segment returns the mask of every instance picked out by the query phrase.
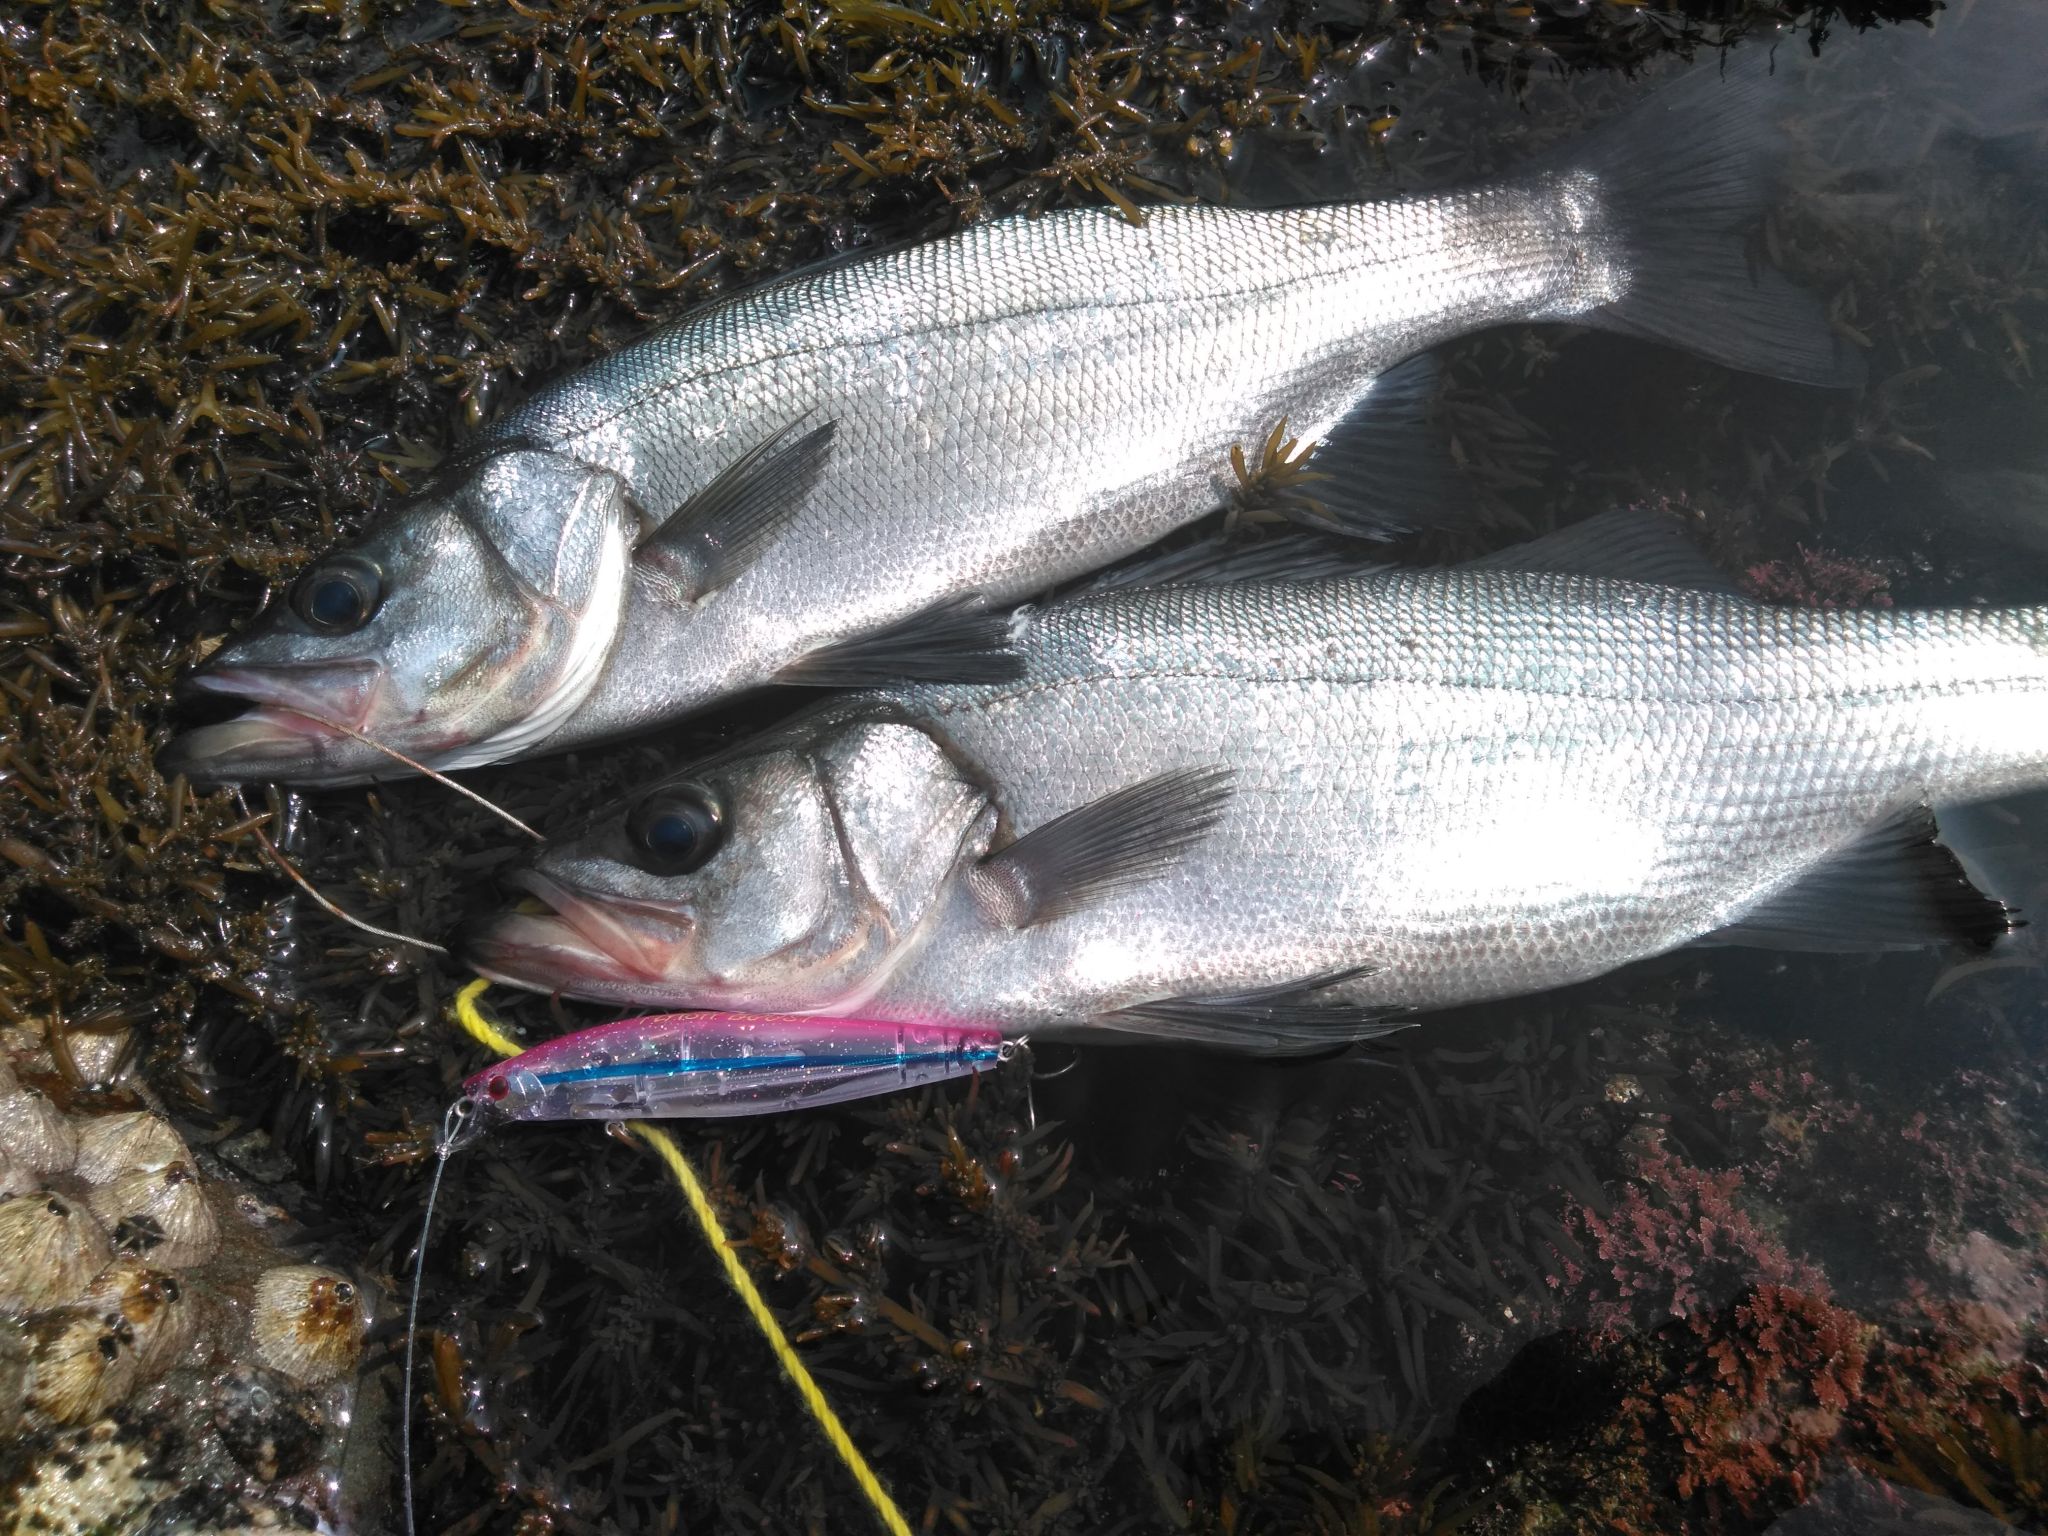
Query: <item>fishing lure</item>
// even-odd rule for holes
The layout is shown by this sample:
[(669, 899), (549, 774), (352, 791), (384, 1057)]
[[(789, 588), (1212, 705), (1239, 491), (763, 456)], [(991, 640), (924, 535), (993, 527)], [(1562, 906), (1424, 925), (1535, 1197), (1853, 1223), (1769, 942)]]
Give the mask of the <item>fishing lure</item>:
[[(401, 1410), (401, 1458), (406, 1532), (415, 1531), (411, 1455), (414, 1362), (424, 1250), (447, 1159), (495, 1123), (683, 1117), (710, 1118), (771, 1113), (853, 1100), (971, 1075), (1011, 1061), (1025, 1042), (1005, 1039), (999, 1029), (971, 1026), (903, 1024), (864, 1019), (680, 1012), (625, 1020), (559, 1036), (471, 1076), (443, 1119), (415, 1263), (407, 1320)], [(473, 1007), (474, 991), (459, 1000)]]
[(858, 1019), (687, 1012), (632, 1019), (560, 1036), (469, 1078), (463, 1087), (483, 1122), (729, 1116), (772, 1113), (845, 1101), (922, 1086), (985, 1070), (1010, 1059), (1018, 1048), (995, 1029), (968, 1026), (904, 1024)]

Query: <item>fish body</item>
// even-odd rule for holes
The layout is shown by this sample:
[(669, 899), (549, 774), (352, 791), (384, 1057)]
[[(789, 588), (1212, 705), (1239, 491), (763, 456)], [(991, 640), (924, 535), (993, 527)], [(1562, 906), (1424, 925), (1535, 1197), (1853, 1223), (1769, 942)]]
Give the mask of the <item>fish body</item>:
[[(1019, 623), (1020, 680), (976, 687), (920, 685), (841, 702), (686, 776), (725, 818), (717, 852), (682, 877), (652, 873), (629, 819), (549, 850), (529, 880), (556, 913), (499, 918), (473, 953), (502, 979), (618, 1000), (857, 1011), (879, 1018), (977, 1017), (1036, 1032), (1102, 1027), (1279, 1044), (1289, 991), (1359, 1010), (1434, 1008), (1560, 987), (1713, 934), (1830, 949), (1991, 938), (2005, 921), (1926, 835), (1923, 807), (2008, 794), (2048, 783), (2048, 610), (1830, 611), (1769, 607), (1735, 593), (1546, 570), (1472, 569), (1103, 592), (1030, 613)], [(1153, 840), (1157, 859), (1103, 855), (1117, 837)], [(807, 798), (835, 834), (808, 844), (798, 829)], [(1097, 809), (1149, 787), (1165, 794), (1104, 819)], [(627, 911), (679, 918), (665, 934)], [(772, 883), (785, 912), (761, 923)]]
[(666, 599), (658, 571), (638, 576), (612, 667), (555, 740), (558, 745), (643, 728), (772, 678), (822, 646), (895, 623), (961, 592), (1014, 600), (1144, 547), (1230, 496), (1232, 446), (1258, 441), (1282, 416), (1309, 441), (1329, 436), (1392, 364), (1453, 336), (1507, 320), (1580, 316), (1620, 296), (1619, 251), (1613, 234), (1575, 232), (1596, 192), (1557, 175), (1433, 198), (1279, 211), (1162, 207), (1136, 229), (1109, 211), (1074, 210), (984, 225), (947, 240), (845, 265), (737, 300), (613, 358), (512, 417), (505, 430), (621, 475), (644, 506), (676, 506), (750, 445), (750, 433), (828, 417), (836, 424), (830, 463), (780, 537), (731, 583), (683, 607)]
[[(1571, 320), (1675, 341), (1736, 366), (1816, 382), (1841, 382), (1855, 373), (1812, 306), (1772, 275), (1751, 272), (1737, 231), (1757, 214), (1775, 141), (1761, 71), (1694, 74), (1593, 136), (1575, 156), (1446, 193), (1284, 210), (1157, 207), (1139, 227), (1104, 209), (993, 221), (926, 244), (844, 259), (723, 300), (542, 391), (458, 454), (437, 487), (310, 571), (264, 626), (226, 647), (195, 685), (255, 704), (243, 718), (181, 737), (165, 765), (202, 777), (344, 782), (398, 772), (363, 736), (436, 767), (470, 766), (630, 733), (766, 682), (849, 680), (818, 660), (963, 597), (1005, 604), (1109, 563), (1212, 510), (1235, 491), (1231, 449), (1261, 441), (1282, 417), (1302, 439), (1325, 441), (1324, 514), (1351, 531), (1385, 536), (1437, 515), (1375, 437), (1377, 412), (1413, 410), (1414, 378), (1388, 370), (1443, 340), (1506, 321)], [(863, 653), (877, 676), (930, 676), (946, 646), (910, 652)]]

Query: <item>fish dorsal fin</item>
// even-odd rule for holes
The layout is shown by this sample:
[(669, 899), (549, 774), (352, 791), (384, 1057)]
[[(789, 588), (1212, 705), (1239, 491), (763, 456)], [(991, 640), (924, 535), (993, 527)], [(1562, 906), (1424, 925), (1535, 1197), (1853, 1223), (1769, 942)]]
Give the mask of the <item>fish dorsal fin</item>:
[(637, 546), (636, 563), (666, 576), (681, 596), (689, 601), (731, 583), (760, 553), (772, 536), (801, 505), (827, 463), (836, 431), (836, 422), (828, 421), (798, 435), (794, 423), (755, 445), (696, 493)]
[(971, 595), (938, 603), (889, 628), (820, 647), (777, 674), (773, 681), (794, 687), (867, 688), (906, 683), (986, 684), (1013, 681), (1023, 675), (1024, 661), (1012, 643), (1013, 614), (1007, 610), (988, 610), (979, 598)]
[(1606, 512), (1537, 539), (1465, 562), (1463, 568), (1585, 575), (1741, 596), (1737, 585), (1689, 541), (1676, 518), (1662, 512), (1633, 508)]
[(1955, 855), (1938, 841), (1939, 829), (1932, 812), (1923, 805), (1897, 817), (1860, 842), (1830, 858), (1702, 942), (1798, 950), (1850, 952), (1931, 947), (1957, 943), (1986, 947), (2020, 923), (2010, 907), (1978, 890)]
[(1112, 892), (1152, 880), (1174, 865), (1217, 824), (1234, 792), (1232, 771), (1217, 766), (1173, 770), (1119, 790), (1041, 825), (983, 861), (969, 876), (974, 897), (990, 921), (1019, 930), (1077, 910)]
[(1165, 1040), (1267, 1054), (1301, 1054), (1327, 1051), (1410, 1027), (1410, 1022), (1387, 1011), (1334, 1001), (1324, 995), (1329, 989), (1372, 972), (1376, 968), (1368, 964), (1287, 982), (1273, 987), (1228, 995), (1184, 996), (1138, 1005), (1101, 1017), (1103, 1028)]
[(1307, 462), (1309, 476), (1296, 493), (1273, 508), (1293, 521), (1328, 533), (1384, 541), (1423, 531), (1467, 528), (1475, 521), (1478, 508), (1477, 490), (1458, 465), (1446, 433), (1435, 419), (1442, 369), (1435, 355), (1424, 353), (1399, 364), (1374, 380), (1369, 391), (1330, 431)]

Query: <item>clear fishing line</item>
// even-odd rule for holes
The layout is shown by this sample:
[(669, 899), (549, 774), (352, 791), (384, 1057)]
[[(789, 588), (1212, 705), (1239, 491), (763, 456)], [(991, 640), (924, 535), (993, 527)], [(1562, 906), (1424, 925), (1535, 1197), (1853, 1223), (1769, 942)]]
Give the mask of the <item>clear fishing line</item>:
[(436, 1146), (436, 1164), (429, 1188), (419, 1240), (414, 1251), (414, 1269), (408, 1306), (402, 1392), (400, 1457), (402, 1470), (404, 1518), (407, 1536), (416, 1536), (411, 1449), (417, 1322), (423, 1280), (425, 1247), (430, 1234), (435, 1205), (448, 1161), (458, 1145), (476, 1107), (475, 1101), (466, 1095), (455, 1100), (446, 1111)]

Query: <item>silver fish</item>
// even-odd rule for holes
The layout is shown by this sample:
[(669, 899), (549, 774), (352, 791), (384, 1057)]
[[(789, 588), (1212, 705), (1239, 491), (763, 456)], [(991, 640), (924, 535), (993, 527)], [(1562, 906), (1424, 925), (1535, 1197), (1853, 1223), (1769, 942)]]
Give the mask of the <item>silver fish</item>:
[(2006, 908), (1975, 891), (1935, 834), (1929, 808), (2048, 785), (2048, 610), (1825, 611), (1765, 606), (1727, 587), (1659, 525), (1619, 515), (1515, 553), (1521, 565), (1105, 591), (1020, 617), (1021, 679), (988, 686), (921, 685), (846, 697), (647, 792), (627, 810), (547, 849), (520, 882), (550, 910), (501, 914), (474, 936), (471, 960), (500, 980), (584, 997), (688, 1007), (999, 1021), (1012, 1031), (1123, 1031), (1279, 1050), (1385, 1029), (1388, 1010), (1428, 1009), (1564, 986), (1703, 938), (1827, 949), (1992, 941), (2008, 927)]
[(1006, 604), (1110, 563), (1223, 504), (1234, 488), (1230, 449), (1260, 441), (1279, 418), (1325, 448), (1321, 514), (1351, 532), (1384, 536), (1429, 519), (1445, 493), (1398, 443), (1416, 414), (1421, 371), (1394, 367), (1446, 339), (1503, 322), (1569, 320), (1672, 341), (1736, 367), (1818, 383), (1848, 382), (1858, 369), (1807, 298), (1746, 260), (1741, 235), (1766, 195), (1777, 142), (1762, 69), (1691, 75), (1591, 136), (1574, 155), (1445, 194), (1292, 209), (1155, 208), (1139, 228), (1108, 211), (1076, 210), (989, 223), (931, 243), (844, 260), (726, 299), (546, 389), (469, 445), (432, 490), (313, 568), (253, 632), (227, 645), (194, 685), (257, 707), (176, 741), (163, 766), (209, 780), (352, 781), (395, 773), (393, 762), (337, 725), (444, 769), (517, 757), (646, 728), (755, 685), (973, 676), (989, 637), (947, 606), (967, 595)]

